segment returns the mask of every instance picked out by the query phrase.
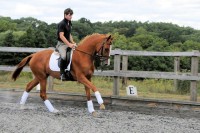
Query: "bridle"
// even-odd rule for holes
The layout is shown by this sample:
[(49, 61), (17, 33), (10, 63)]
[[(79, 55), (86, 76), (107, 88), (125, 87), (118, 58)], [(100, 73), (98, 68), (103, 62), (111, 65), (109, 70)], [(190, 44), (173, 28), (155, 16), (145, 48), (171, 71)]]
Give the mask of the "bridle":
[(90, 56), (95, 60), (100, 60), (98, 61), (102, 62), (110, 58), (109, 56), (105, 56), (103, 55), (103, 51), (105, 46), (106, 40), (104, 40), (102, 44), (101, 45), (101, 46), (98, 51), (93, 54), (93, 55), (81, 50), (77, 48), (73, 49), (80, 52), (81, 52)]
[[(111, 57), (109, 56), (104, 56), (103, 53), (106, 41), (104, 39), (104, 41), (101, 45), (101, 46), (95, 55), (95, 59), (98, 59), (102, 62), (109, 59)], [(108, 43), (108, 45), (109, 45), (109, 44)], [(100, 54), (99, 55), (99, 53), (100, 53)]]

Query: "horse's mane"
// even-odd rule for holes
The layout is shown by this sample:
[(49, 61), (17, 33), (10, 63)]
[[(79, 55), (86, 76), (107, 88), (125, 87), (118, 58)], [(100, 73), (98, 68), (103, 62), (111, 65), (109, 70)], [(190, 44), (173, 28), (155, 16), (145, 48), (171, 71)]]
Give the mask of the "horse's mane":
[(88, 35), (82, 39), (79, 43), (79, 45), (81, 45), (87, 40), (90, 38), (94, 38), (92, 37), (97, 36), (103, 35), (105, 34), (94, 33), (90, 35)]

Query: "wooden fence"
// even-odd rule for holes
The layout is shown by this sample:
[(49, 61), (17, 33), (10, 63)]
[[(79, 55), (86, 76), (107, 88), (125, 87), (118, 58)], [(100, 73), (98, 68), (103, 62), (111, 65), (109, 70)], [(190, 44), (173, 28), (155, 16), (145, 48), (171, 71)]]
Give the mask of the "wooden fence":
[[(197, 101), (197, 83), (200, 79), (200, 77), (198, 74), (198, 68), (200, 52), (199, 51), (185, 52), (160, 52), (140, 51), (133, 51), (116, 49), (111, 51), (111, 55), (114, 56), (114, 70), (104, 71), (95, 71), (94, 75), (103, 76), (112, 76), (113, 78), (113, 95), (119, 95), (119, 90), (120, 86), (119, 83), (120, 77), (135, 77), (146, 78), (167, 79), (174, 79), (175, 89), (177, 85), (177, 80), (189, 80), (190, 82), (190, 100), (193, 101)], [(127, 70), (128, 66), (128, 57), (130, 56), (163, 56), (174, 57), (174, 72), (164, 72), (144, 71), (133, 71)], [(14, 47), (0, 47), (0, 51), (3, 52), (12, 52), (31, 53), (40, 51), (46, 49), (44, 48), (34, 48)], [(191, 59), (191, 73), (181, 73), (180, 70), (180, 57), (190, 57)], [(0, 70), (7, 71), (12, 71), (16, 68), (12, 66), (4, 66), (0, 65)], [(49, 77), (48, 81), (50, 89), (51, 91), (53, 88), (53, 79)], [(30, 69), (25, 67), (24, 71), (30, 71)], [(122, 62), (122, 70), (120, 69), (120, 65)], [(121, 58), (122, 56), (122, 60), (121, 62)], [(49, 48), (52, 49), (54, 48)]]

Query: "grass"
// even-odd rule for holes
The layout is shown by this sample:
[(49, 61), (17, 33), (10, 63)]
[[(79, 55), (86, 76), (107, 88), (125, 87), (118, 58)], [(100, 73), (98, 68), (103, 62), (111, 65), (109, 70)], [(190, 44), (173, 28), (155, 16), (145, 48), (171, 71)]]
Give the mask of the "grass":
[[(127, 85), (133, 85), (137, 87), (138, 95), (138, 97), (148, 98), (161, 99), (182, 100), (184, 100), (189, 101), (190, 97), (190, 93), (183, 93), (179, 91), (175, 91), (174, 88), (174, 82), (173, 80), (153, 79), (147, 79), (141, 80), (131, 79), (127, 81)], [(22, 72), (20, 76), (15, 83), (13, 80), (12, 82), (11, 77), (11, 72), (0, 72), (0, 88), (3, 89), (13, 89), (24, 90), (26, 86), (27, 83), (31, 81), (32, 77), (32, 74), (27, 72)], [(59, 81), (61, 80), (54, 79), (54, 91), (58, 92), (73, 93), (85, 94), (85, 90), (83, 85), (77, 82), (70, 82), (72, 81), (64, 82)], [(111, 96), (113, 92), (113, 78), (111, 77), (102, 77), (94, 76), (92, 79), (93, 84), (98, 88), (102, 95), (109, 96)], [(122, 86), (121, 79), (120, 81), (120, 88), (119, 92), (120, 96), (126, 96), (126, 86)], [(200, 93), (199, 88), (198, 90), (198, 96)], [(198, 101), (200, 101), (200, 98), (198, 98)]]

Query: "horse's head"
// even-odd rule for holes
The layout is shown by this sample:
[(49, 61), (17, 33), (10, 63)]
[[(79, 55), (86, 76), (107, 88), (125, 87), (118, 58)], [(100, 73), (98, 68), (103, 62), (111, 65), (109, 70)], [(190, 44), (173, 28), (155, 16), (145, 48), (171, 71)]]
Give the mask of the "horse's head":
[(99, 46), (97, 50), (97, 55), (101, 62), (103, 62), (104, 65), (109, 65), (110, 64), (110, 60), (109, 60), (111, 49), (113, 37), (110, 35), (108, 36), (106, 36), (100, 44), (100, 48)]

